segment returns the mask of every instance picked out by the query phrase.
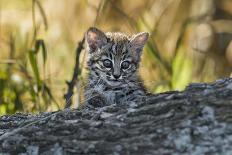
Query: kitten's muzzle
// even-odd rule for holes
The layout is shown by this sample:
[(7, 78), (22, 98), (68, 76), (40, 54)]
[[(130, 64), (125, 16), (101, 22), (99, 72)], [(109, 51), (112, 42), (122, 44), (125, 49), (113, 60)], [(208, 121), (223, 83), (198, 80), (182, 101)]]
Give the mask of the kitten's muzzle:
[(120, 78), (121, 74), (122, 73), (113, 73), (113, 76), (116, 80)]

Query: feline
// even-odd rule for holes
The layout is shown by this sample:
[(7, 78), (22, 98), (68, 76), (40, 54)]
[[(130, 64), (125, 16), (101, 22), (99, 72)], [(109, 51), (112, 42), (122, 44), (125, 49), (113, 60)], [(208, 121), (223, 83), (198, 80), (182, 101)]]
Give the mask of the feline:
[(139, 101), (146, 95), (146, 91), (137, 73), (139, 66), (140, 59), (143, 48), (148, 39), (149, 34), (146, 32), (139, 33), (131, 36), (128, 36), (122, 33), (118, 32), (109, 32), (105, 33), (98, 29), (93, 27), (92, 27), (86, 32), (85, 36), (87, 44), (88, 60), (87, 64), (88, 64), (89, 73), (88, 82), (87, 86), (85, 90), (85, 98), (88, 104), (96, 106), (103, 106), (106, 104), (124, 104)]

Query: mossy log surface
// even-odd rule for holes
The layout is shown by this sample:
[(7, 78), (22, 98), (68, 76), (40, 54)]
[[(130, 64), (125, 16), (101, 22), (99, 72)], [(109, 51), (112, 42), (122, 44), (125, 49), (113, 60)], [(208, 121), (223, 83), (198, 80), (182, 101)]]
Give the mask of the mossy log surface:
[(0, 154), (30, 154), (34, 155), (41, 154), (113, 154), (158, 154), (190, 154), (194, 155), (207, 154), (217, 154), (232, 155), (232, 78), (218, 80), (210, 84), (200, 83), (196, 83), (190, 84), (183, 92), (175, 91), (158, 94), (152, 96), (142, 103), (136, 103), (132, 105), (113, 105), (101, 107), (92, 107), (80, 109), (68, 109), (56, 112), (48, 113), (41, 113), (37, 115), (19, 113), (12, 115), (0, 116)]

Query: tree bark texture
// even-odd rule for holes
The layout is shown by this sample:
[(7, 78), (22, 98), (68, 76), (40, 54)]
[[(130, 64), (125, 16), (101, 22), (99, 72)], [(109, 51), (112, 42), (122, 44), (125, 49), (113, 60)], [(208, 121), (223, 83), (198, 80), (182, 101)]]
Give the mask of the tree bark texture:
[(102, 107), (86, 107), (82, 109), (67, 109), (60, 111), (49, 113), (41, 113), (36, 115), (19, 113), (12, 115), (0, 116), (0, 154), (31, 154), (35, 155), (40, 154), (114, 154), (153, 154), (157, 155), (166, 154), (190, 154), (194, 155), (209, 154), (219, 154), (228, 155), (232, 154), (232, 78), (221, 79), (209, 84), (201, 83), (196, 83), (190, 84), (183, 92), (175, 91), (156, 94), (148, 98), (145, 102), (126, 105), (113, 105)]

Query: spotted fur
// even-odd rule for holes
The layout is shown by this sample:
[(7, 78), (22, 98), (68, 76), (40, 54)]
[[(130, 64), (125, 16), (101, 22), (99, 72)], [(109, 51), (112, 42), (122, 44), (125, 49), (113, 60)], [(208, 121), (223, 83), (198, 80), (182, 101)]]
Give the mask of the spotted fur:
[(89, 71), (88, 84), (85, 90), (85, 97), (89, 104), (109, 104), (120, 103), (124, 104), (134, 102), (140, 100), (145, 96), (146, 92), (137, 72), (138, 71), (141, 53), (146, 42), (148, 38), (148, 33), (143, 32), (132, 36), (128, 36), (122, 33), (110, 32), (104, 33), (96, 28), (90, 28), (86, 33), (86, 37), (88, 57), (88, 67)]

